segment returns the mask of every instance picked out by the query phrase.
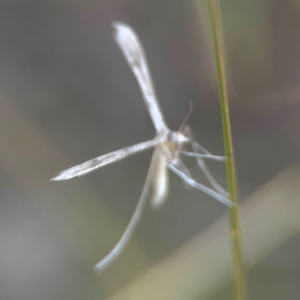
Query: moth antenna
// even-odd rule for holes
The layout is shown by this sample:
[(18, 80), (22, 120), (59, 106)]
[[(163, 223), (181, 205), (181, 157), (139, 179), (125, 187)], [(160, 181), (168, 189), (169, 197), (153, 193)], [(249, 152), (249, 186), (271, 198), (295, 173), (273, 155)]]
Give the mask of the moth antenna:
[(189, 110), (184, 119), (179, 129), (179, 132), (182, 132), (187, 122), (187, 121), (191, 114), (193, 109), (193, 103), (189, 98), (189, 102), (190, 106)]

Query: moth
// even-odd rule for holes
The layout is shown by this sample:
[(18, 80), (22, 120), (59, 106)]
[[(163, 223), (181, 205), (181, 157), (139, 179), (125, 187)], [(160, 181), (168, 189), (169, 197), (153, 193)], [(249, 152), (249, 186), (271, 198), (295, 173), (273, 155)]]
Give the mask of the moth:
[[(95, 266), (95, 270), (102, 271), (114, 261), (120, 254), (128, 243), (141, 217), (148, 199), (154, 207), (160, 207), (164, 202), (168, 194), (169, 180), (168, 170), (170, 170), (180, 177), (187, 185), (197, 189), (209, 195), (228, 206), (232, 206), (229, 195), (217, 182), (207, 167), (205, 162), (206, 158), (218, 161), (225, 161), (227, 157), (213, 155), (196, 141), (189, 126), (182, 125), (179, 131), (174, 131), (170, 130), (166, 123), (159, 103), (156, 94), (151, 76), (149, 70), (145, 53), (137, 35), (131, 27), (126, 24), (115, 21), (112, 25), (114, 29), (114, 36), (115, 40), (128, 63), (137, 81), (150, 116), (156, 130), (156, 134), (153, 139), (103, 155), (63, 171), (51, 180), (55, 181), (66, 180), (84, 175), (108, 164), (113, 163), (139, 152), (152, 148), (154, 148), (154, 151), (144, 186), (136, 208), (130, 221), (125, 231), (120, 239), (110, 253)], [(196, 159), (198, 165), (211, 184), (212, 188), (206, 187), (193, 179), (188, 169), (184, 164), (181, 158), (182, 155), (192, 157)], [(190, 145), (193, 150), (192, 152), (185, 151), (184, 145)]]

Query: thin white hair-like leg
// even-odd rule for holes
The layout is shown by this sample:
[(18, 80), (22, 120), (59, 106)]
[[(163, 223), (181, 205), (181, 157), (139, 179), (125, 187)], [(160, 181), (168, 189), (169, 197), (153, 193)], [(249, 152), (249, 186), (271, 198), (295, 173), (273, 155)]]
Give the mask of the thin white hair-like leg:
[(173, 164), (175, 167), (176, 165), (176, 168), (186, 175), (186, 176), (191, 177), (191, 174), (188, 169), (180, 159), (177, 159)]
[(198, 157), (204, 159), (208, 159), (217, 161), (221, 162), (225, 162), (227, 158), (226, 156), (220, 156), (208, 154), (204, 154), (192, 152), (184, 151), (180, 150), (177, 152), (185, 156), (190, 157)]
[[(192, 176), (188, 169), (180, 159), (181, 158), (177, 158), (176, 161), (175, 161), (172, 163), (176, 168), (187, 176), (191, 178), (192, 178)], [(191, 189), (191, 187), (187, 182), (183, 181), (185, 185), (185, 186), (187, 189)]]
[(154, 125), (157, 132), (163, 132), (170, 131), (164, 119), (164, 117), (156, 95), (152, 78), (150, 74), (146, 57), (144, 50), (141, 44), (137, 35), (131, 27), (126, 24), (118, 22), (113, 22), (113, 26), (115, 30), (114, 37), (118, 45), (126, 59), (136, 78), (138, 82), (140, 88), (147, 108)]
[(157, 157), (156, 157), (155, 152), (152, 157), (149, 169), (142, 193), (138, 202), (137, 206), (131, 219), (128, 225), (121, 238), (108, 255), (97, 264), (95, 265), (94, 270), (100, 272), (106, 268), (118, 258), (121, 253), (127, 245), (132, 235), (142, 216), (145, 206), (147, 202), (149, 191), (151, 186), (151, 182), (153, 178), (154, 169), (156, 162)]
[[(222, 195), (228, 198), (229, 196), (228, 192), (222, 187), (221, 187), (207, 167), (206, 164), (203, 159), (199, 156), (195, 156), (196, 159), (199, 167), (200, 167), (206, 177), (212, 186)], [(199, 143), (195, 142), (194, 134), (189, 126), (187, 126), (186, 129), (188, 135), (191, 139), (191, 144), (194, 152), (197, 153), (202, 154), (198, 151), (201, 149), (201, 151), (208, 155), (212, 155), (211, 153), (202, 146)]]
[(222, 203), (228, 206), (232, 206), (235, 204), (227, 198), (213, 190), (197, 182), (193, 179), (182, 172), (173, 165), (169, 163), (168, 167), (177, 175), (188, 184), (193, 187), (211, 196)]
[[(205, 154), (210, 155), (214, 155), (199, 143), (195, 141), (194, 140), (194, 145), (196, 146), (198, 150), (203, 152)], [(192, 132), (190, 128), (189, 129), (190, 134)], [(194, 135), (192, 134), (193, 139), (194, 139)]]
[[(208, 180), (211, 184), (218, 192), (226, 197), (229, 197), (229, 195), (227, 191), (222, 187), (220, 185), (216, 180), (206, 165), (206, 164), (202, 158), (196, 156), (197, 161), (199, 166)], [(196, 147), (192, 144), (193, 148), (195, 152), (197, 151)]]

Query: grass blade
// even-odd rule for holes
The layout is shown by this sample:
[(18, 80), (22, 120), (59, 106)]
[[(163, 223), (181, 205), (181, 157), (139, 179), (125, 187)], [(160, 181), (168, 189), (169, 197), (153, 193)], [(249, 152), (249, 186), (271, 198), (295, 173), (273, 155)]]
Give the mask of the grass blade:
[(241, 233), (239, 221), (239, 212), (237, 188), (236, 176), (234, 158), (229, 111), (226, 82), (225, 69), (225, 64), (222, 39), (222, 28), (219, 3), (219, 0), (208, 0), (208, 5), (211, 24), (214, 44), (219, 90), (220, 101), (224, 142), (224, 146), (225, 154), (228, 158), (226, 162), (226, 172), (228, 189), (231, 199), (236, 205), (230, 208), (230, 234), (232, 249), (232, 253), (234, 266), (233, 270), (234, 274), (234, 300), (246, 300), (246, 278), (242, 250)]

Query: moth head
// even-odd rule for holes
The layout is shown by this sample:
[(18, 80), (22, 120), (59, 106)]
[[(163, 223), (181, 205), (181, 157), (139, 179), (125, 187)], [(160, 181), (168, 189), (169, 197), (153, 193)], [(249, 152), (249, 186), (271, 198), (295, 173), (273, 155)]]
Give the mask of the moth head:
[(178, 131), (179, 132), (172, 132), (171, 131), (170, 136), (169, 138), (170, 142), (175, 143), (180, 145), (183, 144), (188, 143), (190, 142), (190, 138), (182, 132)]

